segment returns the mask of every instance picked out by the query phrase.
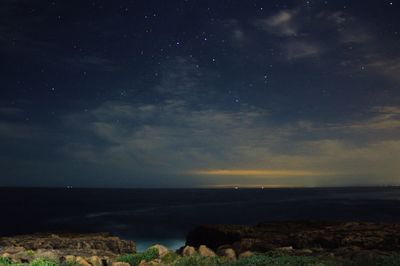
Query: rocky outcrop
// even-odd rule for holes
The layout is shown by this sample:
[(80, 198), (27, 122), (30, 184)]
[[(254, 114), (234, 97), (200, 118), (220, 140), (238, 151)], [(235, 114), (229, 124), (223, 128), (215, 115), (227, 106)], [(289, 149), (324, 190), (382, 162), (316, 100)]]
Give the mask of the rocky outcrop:
[(46, 249), (63, 251), (68, 250), (80, 251), (83, 253), (93, 253), (93, 255), (116, 255), (135, 252), (136, 250), (135, 243), (132, 241), (122, 240), (118, 237), (109, 235), (108, 233), (100, 233), (98, 234), (47, 234), (27, 235), (11, 237), (0, 237), (0, 250), (4, 251), (4, 250), (22, 247), (27, 250), (31, 250)]
[(356, 250), (358, 252), (367, 250), (372, 251), (372, 250), (382, 252), (400, 251), (400, 224), (366, 223), (368, 222), (337, 222), (333, 223), (315, 222), (266, 222), (253, 226), (231, 225), (203, 225), (190, 232), (187, 236), (186, 245), (197, 247), (203, 244), (217, 251), (219, 246), (231, 247), (238, 254), (248, 251), (264, 252), (272, 250), (278, 250), (283, 252), (308, 254), (328, 251), (337, 254), (341, 253), (341, 256), (347, 256)]
[(89, 265), (98, 266), (105, 265), (107, 261), (122, 254), (133, 253), (136, 251), (135, 243), (132, 241), (121, 240), (120, 238), (104, 233), (97, 234), (45, 234), (27, 235), (11, 237), (0, 237), (0, 255), (6, 256), (17, 262), (28, 262), (38, 258), (44, 258), (59, 262), (66, 261), (75, 261), (82, 266)]

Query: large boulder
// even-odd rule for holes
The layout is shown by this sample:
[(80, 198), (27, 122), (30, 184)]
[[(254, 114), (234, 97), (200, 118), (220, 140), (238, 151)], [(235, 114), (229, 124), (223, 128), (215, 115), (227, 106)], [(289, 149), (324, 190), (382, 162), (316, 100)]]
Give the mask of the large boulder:
[(210, 249), (206, 246), (204, 245), (200, 245), (198, 249), (198, 252), (200, 256), (207, 257), (215, 257), (216, 255), (214, 251)]
[(183, 256), (192, 256), (196, 254), (197, 254), (196, 249), (194, 247), (190, 246), (185, 246), (182, 251), (181, 254)]
[(217, 255), (221, 257), (223, 257), (230, 261), (235, 261), (236, 259), (236, 252), (231, 248), (219, 248), (217, 252)]
[(91, 264), (85, 259), (79, 256), (77, 257), (76, 258), (76, 263), (81, 266), (91, 266)]

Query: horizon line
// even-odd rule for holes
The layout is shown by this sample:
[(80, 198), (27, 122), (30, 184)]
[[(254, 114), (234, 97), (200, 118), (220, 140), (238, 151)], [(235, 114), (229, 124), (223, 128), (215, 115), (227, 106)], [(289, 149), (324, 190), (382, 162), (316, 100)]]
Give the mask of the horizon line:
[(249, 189), (269, 190), (278, 189), (325, 189), (348, 188), (400, 188), (400, 184), (396, 185), (357, 185), (335, 186), (280, 186), (260, 185), (256, 186), (236, 185), (230, 185), (226, 186), (222, 185), (203, 186), (187, 187), (99, 187), (77, 186), (1, 186), (0, 184), (0, 189), (127, 189), (125, 190), (134, 189), (183, 189), (196, 189), (221, 190), (232, 189), (230, 190)]

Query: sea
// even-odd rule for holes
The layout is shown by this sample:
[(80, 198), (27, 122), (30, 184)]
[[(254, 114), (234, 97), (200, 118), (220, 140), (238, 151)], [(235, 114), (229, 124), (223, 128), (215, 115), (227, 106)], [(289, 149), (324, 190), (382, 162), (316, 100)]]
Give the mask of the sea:
[(0, 236), (7, 236), (45, 232), (93, 233), (98, 232), (108, 232), (124, 239), (134, 240), (140, 252), (156, 242), (174, 249), (184, 246), (186, 234), (197, 226), (203, 224), (240, 224), (253, 225), (265, 221), (355, 221), (400, 222), (400, 187), (350, 187), (348, 188), (330, 188), (234, 189), (97, 189), (75, 188), (0, 188)]

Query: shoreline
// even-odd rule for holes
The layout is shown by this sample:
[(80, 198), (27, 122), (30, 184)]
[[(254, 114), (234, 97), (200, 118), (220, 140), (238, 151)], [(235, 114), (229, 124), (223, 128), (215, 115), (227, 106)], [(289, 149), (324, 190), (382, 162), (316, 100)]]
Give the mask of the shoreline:
[[(344, 222), (288, 221), (284, 222), (262, 222), (254, 226), (221, 224), (199, 226), (188, 233), (185, 244), (177, 249), (159, 244), (155, 245), (181, 258), (196, 254), (202, 257), (226, 257), (236, 260), (245, 256), (257, 254), (270, 258), (271, 254), (278, 254), (295, 258), (311, 258), (319, 260), (350, 261), (357, 260), (367, 257), (371, 260), (381, 257), (396, 256), (400, 251), (400, 223)], [(7, 237), (0, 237), (0, 257), (7, 258), (15, 262), (24, 263), (43, 257), (61, 263), (67, 258), (81, 258), (89, 263), (85, 266), (127, 266), (129, 265), (113, 265), (119, 258), (131, 254), (147, 254), (148, 249), (144, 250), (138, 250), (137, 241), (125, 240), (107, 233), (60, 233), (36, 233), (36, 234)], [(98, 265), (94, 264), (88, 260), (103, 261)]]

